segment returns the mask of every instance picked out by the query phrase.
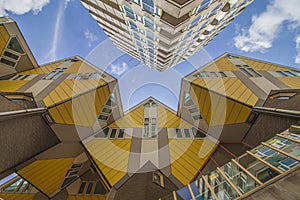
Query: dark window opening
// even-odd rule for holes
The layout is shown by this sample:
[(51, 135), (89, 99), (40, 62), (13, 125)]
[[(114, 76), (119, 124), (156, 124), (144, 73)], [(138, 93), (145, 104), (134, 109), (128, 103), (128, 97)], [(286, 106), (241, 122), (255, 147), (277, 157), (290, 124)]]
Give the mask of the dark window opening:
[(21, 54), (24, 54), (24, 51), (21, 46), (19, 42), (16, 37), (12, 37), (7, 47), (7, 48), (12, 50)]

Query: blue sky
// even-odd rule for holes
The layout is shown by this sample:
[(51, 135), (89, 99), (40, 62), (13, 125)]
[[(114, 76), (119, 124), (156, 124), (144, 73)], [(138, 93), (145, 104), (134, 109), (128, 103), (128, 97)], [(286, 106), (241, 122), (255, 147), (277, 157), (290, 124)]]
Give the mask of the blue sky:
[(136, 60), (116, 48), (78, 0), (30, 0), (26, 1), (10, 0), (1, 0), (0, 5), (0, 15), (10, 15), (18, 24), (31, 49), (39, 64), (42, 64), (74, 55), (78, 55), (86, 59), (100, 68), (105, 70), (118, 79), (123, 106), (125, 110), (133, 106), (149, 96), (153, 96), (176, 111), (180, 89), (181, 78), (225, 52), (234, 53), (292, 67), (300, 68), (300, 0), (290, 0), (288, 4), (282, 0), (256, 0), (250, 5), (208, 45), (203, 50), (191, 57), (185, 62), (163, 72), (157, 72), (142, 65)]

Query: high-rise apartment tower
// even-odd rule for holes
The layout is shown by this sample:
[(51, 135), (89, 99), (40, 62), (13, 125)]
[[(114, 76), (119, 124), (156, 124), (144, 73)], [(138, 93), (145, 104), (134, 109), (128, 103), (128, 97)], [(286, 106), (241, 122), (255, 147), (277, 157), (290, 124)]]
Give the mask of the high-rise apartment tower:
[(136, 58), (146, 65), (159, 71), (163, 71), (183, 61), (204, 47), (226, 27), (246, 6), (254, 0), (167, 0), (163, 1), (155, 0), (81, 0), (82, 4), (88, 9), (91, 15), (98, 23), (116, 46), (120, 49)]

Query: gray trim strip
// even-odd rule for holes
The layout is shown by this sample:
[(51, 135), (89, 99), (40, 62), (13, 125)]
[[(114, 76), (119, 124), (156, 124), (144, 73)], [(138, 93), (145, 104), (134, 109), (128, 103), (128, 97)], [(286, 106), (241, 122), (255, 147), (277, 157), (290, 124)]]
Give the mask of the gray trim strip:
[(259, 97), (259, 99), (266, 100), (268, 96), (268, 94), (267, 94), (261, 89), (251, 80), (245, 75), (240, 71), (233, 71), (233, 72), (241, 82), (247, 86), (253, 93)]
[(39, 74), (23, 86), (18, 90), (16, 91), (21, 92), (25, 92), (27, 90), (40, 80), (46, 75), (44, 74)]
[(290, 87), (286, 85), (282, 82), (270, 74), (269, 72), (265, 71), (257, 71), (261, 74), (268, 80), (275, 85), (281, 89), (290, 89)]

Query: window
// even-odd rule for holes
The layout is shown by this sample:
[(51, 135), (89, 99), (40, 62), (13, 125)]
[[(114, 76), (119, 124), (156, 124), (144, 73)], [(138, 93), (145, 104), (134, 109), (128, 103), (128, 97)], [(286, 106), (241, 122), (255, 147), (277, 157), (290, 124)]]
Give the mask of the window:
[(98, 133), (93, 136), (96, 138), (106, 138), (109, 132), (109, 128), (107, 126), (106, 128), (102, 130)]
[(67, 68), (57, 68), (51, 72), (42, 79), (49, 80), (54, 80), (60, 77)]
[[(156, 136), (158, 131), (157, 124), (152, 121), (151, 129), (152, 131), (152, 137), (155, 137)], [(153, 119), (154, 119), (154, 118), (153, 117)]]
[(283, 77), (287, 77), (288, 75), (287, 76), (284, 72), (280, 71), (276, 71), (279, 76)]
[(178, 138), (182, 138), (182, 134), (181, 129), (176, 129), (176, 137)]
[(98, 119), (105, 121), (108, 119), (108, 116), (102, 115), (100, 115)]
[(193, 113), (198, 112), (198, 109), (196, 108), (192, 108), (188, 110), (190, 111), (188, 112)]
[(116, 137), (117, 129), (112, 129), (111, 131), (110, 138), (115, 138)]
[(18, 102), (29, 101), (33, 101), (33, 98), (32, 97), (20, 94), (9, 94), (5, 95), (4, 93), (4, 96), (8, 99), (13, 102)]
[(117, 102), (116, 97), (114, 93), (112, 93), (109, 98), (106, 104), (108, 106), (116, 106), (117, 104)]
[(7, 48), (21, 54), (24, 54), (24, 51), (21, 46), (19, 42), (16, 37), (12, 37), (10, 40), (9, 45), (8, 43)]
[(16, 63), (12, 61), (8, 60), (4, 58), (1, 58), (0, 62), (5, 64), (11, 67), (15, 67), (15, 65)]
[(123, 138), (124, 136), (125, 129), (124, 131), (124, 129), (120, 129), (119, 131), (118, 138)]
[(138, 32), (138, 28), (136, 24), (134, 22), (130, 21), (128, 21), (130, 28), (133, 29)]
[(149, 40), (150, 39), (154, 41), (155, 39), (154, 33), (148, 30), (146, 30), (146, 36)]
[(184, 98), (184, 106), (190, 106), (194, 104), (189, 94), (190, 93), (185, 93)]
[(142, 0), (142, 7), (143, 9), (151, 14), (154, 14), (154, 2), (151, 0)]
[(244, 73), (247, 77), (261, 77), (261, 75), (252, 68), (250, 66), (246, 65), (236, 65), (237, 69), (238, 67), (240, 71)]
[[(156, 137), (158, 132), (157, 117), (156, 119), (157, 111), (157, 104), (151, 100), (144, 104), (145, 113), (144, 111), (144, 130), (143, 137), (145, 138)], [(153, 114), (150, 114), (151, 113)]]
[(106, 194), (107, 192), (107, 191), (104, 186), (102, 182), (100, 181), (102, 180), (97, 180), (99, 181), (82, 181), (80, 186), (79, 189), (78, 194)]
[(132, 19), (135, 19), (135, 15), (132, 9), (129, 7), (125, 5), (123, 5), (123, 9), (125, 13), (126, 16)]
[(3, 189), (3, 191), (8, 192), (14, 192), (18, 187), (23, 180), (24, 179), (20, 178), (18, 179), (14, 182), (8, 186)]
[(203, 132), (202, 132), (196, 128), (194, 127), (192, 127), (192, 131), (195, 138), (202, 138), (206, 137), (206, 134)]
[(107, 114), (110, 114), (112, 111), (112, 109), (104, 107), (102, 111), (103, 112)]
[(90, 73), (81, 73), (77, 74), (77, 76), (75, 78), (75, 80), (88, 80), (90, 76)]
[(184, 129), (185, 138), (190, 138), (191, 136), (189, 130), (190, 129)]
[(199, 72), (195, 74), (194, 73), (194, 77), (203, 78), (210, 78), (223, 77), (227, 77), (227, 75), (223, 72), (210, 72), (203, 71)]
[(193, 28), (195, 26), (200, 22), (198, 21), (202, 21), (201, 20), (203, 16), (204, 15), (201, 15), (199, 16), (193, 20), (191, 24), (186, 28), (188, 29)]
[(143, 136), (144, 138), (149, 137), (149, 124), (145, 124), (144, 122), (144, 135)]
[(11, 78), (11, 80), (23, 80), (29, 77), (31, 75), (25, 75), (19, 74)]
[(211, 0), (203, 0), (201, 4), (193, 10), (192, 14), (201, 12), (202, 11), (208, 8), (210, 4)]
[(295, 70), (292, 70), (292, 73), (297, 74), (295, 75), (300, 76), (300, 72)]
[(15, 60), (18, 60), (19, 58), (20, 57), (10, 52), (6, 51), (5, 50), (3, 55)]
[(78, 173), (82, 165), (82, 163), (74, 163), (76, 164), (72, 164), (71, 168), (69, 169), (61, 186), (61, 188), (63, 188), (70, 184), (72, 182), (77, 179), (78, 175)]
[(153, 172), (153, 182), (163, 187), (164, 187), (164, 178), (162, 173), (158, 171), (154, 171), (156, 172)]
[(210, 13), (208, 17), (210, 17), (216, 14), (219, 10), (224, 4), (225, 3), (221, 3), (217, 5)]
[(285, 71), (285, 72), (288, 76), (295, 77), (296, 75), (289, 71)]
[(147, 17), (142, 18), (144, 19), (144, 24), (147, 28), (148, 27), (153, 30), (155, 29), (155, 26), (153, 20)]
[(194, 120), (197, 120), (202, 119), (202, 116), (199, 114), (192, 116)]

